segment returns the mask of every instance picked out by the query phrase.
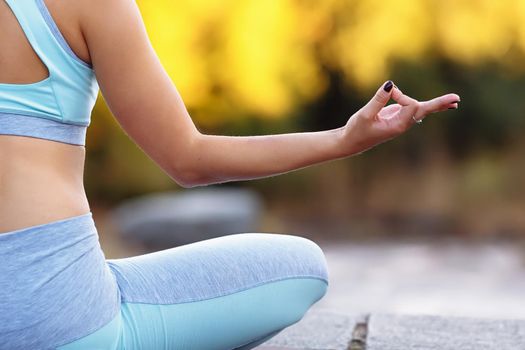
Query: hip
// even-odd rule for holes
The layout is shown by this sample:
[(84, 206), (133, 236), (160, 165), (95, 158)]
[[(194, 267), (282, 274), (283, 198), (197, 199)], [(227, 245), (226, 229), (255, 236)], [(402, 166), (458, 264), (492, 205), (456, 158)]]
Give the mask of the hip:
[(88, 213), (4, 233), (0, 237), (0, 335), (3, 344), (0, 348), (11, 349), (46, 349), (52, 344), (57, 344), (66, 339), (74, 339), (100, 327), (114, 318), (119, 309), (120, 297), (115, 278), (106, 263), (104, 254), (100, 246), (97, 232), (91, 212)]

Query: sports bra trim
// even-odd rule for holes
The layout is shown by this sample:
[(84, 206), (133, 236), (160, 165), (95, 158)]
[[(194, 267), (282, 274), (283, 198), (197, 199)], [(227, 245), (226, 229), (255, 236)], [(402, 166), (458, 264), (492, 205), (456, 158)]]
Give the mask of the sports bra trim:
[[(8, 135), (23, 136), (49, 140), (76, 145), (84, 146), (86, 141), (87, 125), (67, 124), (39, 116), (28, 114), (4, 112), (0, 111), (0, 135)], [(31, 123), (28, 122), (28, 118), (31, 118)]]
[(35, 0), (36, 4), (42, 15), (46, 23), (54, 36), (57, 40), (59, 44), (75, 61), (92, 70), (93, 69), (92, 65), (86, 62), (79, 57), (71, 48), (69, 44), (68, 44), (49, 11), (44, 1), (45, 0)]

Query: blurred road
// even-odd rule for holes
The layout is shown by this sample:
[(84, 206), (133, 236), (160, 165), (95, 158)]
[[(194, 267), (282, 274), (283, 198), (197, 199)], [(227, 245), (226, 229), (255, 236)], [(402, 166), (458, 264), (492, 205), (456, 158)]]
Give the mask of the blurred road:
[(312, 308), (328, 308), (352, 314), (374, 312), (381, 312), (415, 314), (426, 314), (489, 318), (525, 318), (525, 261), (522, 247), (511, 243), (473, 244), (449, 242), (445, 244), (429, 243), (334, 244), (328, 243), (320, 244), (324, 251), (328, 262), (330, 285), (327, 294)]

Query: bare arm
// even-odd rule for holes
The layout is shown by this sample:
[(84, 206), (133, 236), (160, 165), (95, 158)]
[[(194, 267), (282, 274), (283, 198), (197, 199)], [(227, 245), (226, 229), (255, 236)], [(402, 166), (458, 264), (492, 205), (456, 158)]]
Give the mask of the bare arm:
[[(192, 121), (176, 88), (162, 66), (148, 38), (140, 12), (134, 1), (130, 0), (88, 0), (81, 16), (81, 26), (88, 45), (92, 61), (102, 93), (110, 109), (121, 126), (134, 142), (181, 186), (190, 187), (236, 180), (245, 180), (271, 176), (361, 152), (402, 133), (413, 124), (412, 116), (416, 115), (419, 120), (430, 113), (457, 106), (458, 96), (451, 93), (428, 102), (419, 102), (404, 95), (395, 87), (388, 91), (381, 87), (370, 103), (354, 114), (345, 126), (337, 129), (315, 132), (243, 137), (210, 135), (201, 134)], [(398, 104), (384, 107), (392, 97)]]

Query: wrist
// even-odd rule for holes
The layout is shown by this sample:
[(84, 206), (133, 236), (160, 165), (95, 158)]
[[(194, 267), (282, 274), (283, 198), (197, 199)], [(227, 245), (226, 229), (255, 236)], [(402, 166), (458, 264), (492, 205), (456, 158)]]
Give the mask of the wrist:
[(334, 159), (347, 157), (353, 155), (352, 151), (351, 138), (349, 135), (349, 129), (347, 125), (346, 125), (339, 128), (331, 130), (335, 136), (333, 139), (335, 140), (334, 155)]

